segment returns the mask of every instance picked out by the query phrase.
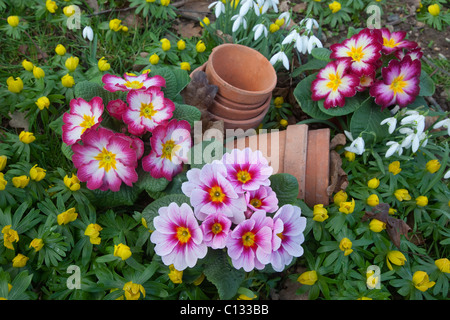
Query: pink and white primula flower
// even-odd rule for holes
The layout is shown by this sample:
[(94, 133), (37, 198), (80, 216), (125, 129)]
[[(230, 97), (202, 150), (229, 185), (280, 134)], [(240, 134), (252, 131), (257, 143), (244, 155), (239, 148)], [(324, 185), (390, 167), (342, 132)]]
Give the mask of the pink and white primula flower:
[(388, 28), (381, 28), (383, 29), (378, 29), (374, 32), (378, 32), (381, 34), (382, 42), (382, 53), (387, 55), (402, 49), (415, 49), (418, 45), (416, 42), (407, 40), (405, 39), (406, 31), (396, 31), (391, 33)]
[(163, 263), (168, 266), (173, 264), (176, 270), (181, 271), (185, 269), (194, 267), (198, 260), (204, 258), (207, 253), (207, 247), (203, 238), (203, 233), (197, 221), (191, 208), (188, 204), (184, 203), (179, 206), (175, 203), (171, 203), (168, 207), (163, 207), (158, 210), (159, 215), (154, 218), (153, 222), (155, 229), (151, 235), (150, 239), (155, 245), (155, 253), (161, 256)]
[(100, 128), (96, 130), (91, 128), (85, 132), (82, 137), (82, 144), (75, 144), (71, 146), (74, 153), (72, 160), (75, 166), (78, 170), (77, 175), (80, 181), (87, 182), (87, 187), (92, 190), (97, 189), (104, 190), (119, 191), (123, 181), (128, 187), (138, 180), (138, 176), (136, 172), (137, 162), (137, 155), (136, 150), (131, 147), (130, 142), (108, 129)]
[(258, 210), (262, 210), (268, 213), (272, 213), (278, 210), (278, 201), (277, 196), (270, 186), (262, 186), (257, 190), (248, 191), (245, 193), (245, 197), (247, 205), (247, 210), (245, 214), (248, 219), (254, 212)]
[(175, 109), (175, 104), (169, 99), (164, 97), (164, 93), (157, 87), (152, 87), (145, 91), (139, 91), (135, 90), (131, 91), (127, 94), (128, 107), (122, 115), (122, 119), (128, 126), (128, 130), (131, 134), (139, 136), (144, 134), (149, 131), (151, 132), (154, 128), (160, 125), (166, 124), (167, 122), (172, 116)]
[(123, 78), (115, 75), (110, 74), (106, 74), (102, 77), (102, 81), (104, 84), (104, 89), (105, 89), (111, 92), (121, 91), (142, 90), (144, 91), (152, 87), (165, 87), (166, 83), (165, 79), (161, 76), (157, 75), (149, 78), (148, 73), (144, 73), (139, 75), (130, 75), (125, 73)]
[(225, 247), (227, 239), (232, 223), (230, 219), (219, 213), (207, 215), (207, 217), (200, 226), (203, 232), (204, 237), (204, 241), (206, 245), (214, 249), (221, 249)]
[(413, 102), (420, 91), (419, 83), (420, 81), (421, 67), (421, 63), (418, 59), (412, 60), (410, 56), (406, 56), (402, 61), (391, 60), (386, 68), (382, 68), (382, 80), (375, 82), (370, 89), (370, 95), (375, 98), (375, 102), (382, 107), (382, 110), (387, 107), (397, 104), (401, 107), (405, 107)]
[(190, 202), (194, 209), (195, 216), (201, 221), (205, 220), (210, 214), (221, 213), (230, 219), (233, 223), (237, 224), (245, 219), (244, 213), (247, 207), (243, 194), (238, 194), (234, 189), (233, 185), (228, 181), (226, 168), (219, 160), (206, 164), (201, 169), (195, 168), (190, 169), (187, 173), (188, 180), (182, 184), (182, 190), (184, 194), (190, 198)]
[(95, 97), (89, 102), (88, 102), (81, 98), (70, 100), (70, 112), (63, 115), (62, 138), (63, 142), (68, 145), (72, 145), (81, 139), (82, 134), (88, 129), (91, 128), (95, 129), (99, 126), (102, 120), (102, 114), (104, 110), (103, 102), (100, 97)]
[(243, 268), (247, 273), (255, 269), (262, 270), (270, 261), (272, 252), (272, 242), (273, 222), (272, 218), (266, 216), (266, 212), (259, 210), (254, 213), (250, 218), (238, 224), (230, 234), (227, 241), (227, 252), (231, 259), (233, 266), (237, 269)]
[(371, 33), (370, 29), (367, 28), (362, 30), (357, 34), (348, 39), (345, 40), (341, 43), (333, 44), (330, 48), (331, 52), (330, 58), (335, 59), (348, 59), (350, 62), (350, 73), (360, 76), (360, 75), (364, 74), (368, 75), (374, 73), (375, 69), (375, 62), (381, 57), (381, 53), (380, 53), (382, 46), (377, 37), (376, 34)]
[(142, 165), (144, 170), (150, 173), (153, 178), (161, 178), (163, 177), (170, 181), (171, 181), (174, 176), (181, 172), (183, 168), (183, 164), (188, 162), (188, 153), (191, 148), (192, 143), (190, 131), (192, 126), (185, 120), (177, 121), (176, 119), (172, 119), (167, 126), (162, 125), (158, 126), (153, 130), (150, 142), (152, 149), (149, 155), (145, 156), (142, 160)]
[(260, 186), (269, 186), (270, 182), (269, 178), (273, 172), (273, 168), (269, 165), (267, 160), (259, 150), (253, 152), (249, 147), (242, 150), (238, 149), (233, 149), (231, 153), (227, 153), (222, 157), (222, 162), (227, 169), (227, 178), (230, 182), (237, 193), (243, 193), (246, 191), (251, 191), (258, 190)]
[(351, 62), (347, 59), (339, 59), (329, 63), (324, 68), (320, 70), (316, 78), (311, 84), (312, 100), (317, 101), (324, 99), (324, 108), (327, 109), (338, 106), (342, 108), (345, 104), (345, 98), (354, 96), (356, 93), (356, 87), (361, 84), (359, 77), (353, 74), (347, 73)]
[(122, 115), (124, 114), (128, 107), (126, 103), (121, 99), (117, 99), (109, 102), (106, 107), (107, 110), (111, 116), (118, 120), (122, 120)]
[(273, 229), (272, 252), (270, 261), (272, 266), (275, 271), (279, 272), (283, 271), (285, 267), (291, 263), (294, 257), (300, 257), (304, 251), (301, 245), (305, 239), (303, 233), (306, 226), (306, 218), (301, 216), (301, 210), (299, 207), (291, 205), (283, 205), (276, 213), (273, 218)]

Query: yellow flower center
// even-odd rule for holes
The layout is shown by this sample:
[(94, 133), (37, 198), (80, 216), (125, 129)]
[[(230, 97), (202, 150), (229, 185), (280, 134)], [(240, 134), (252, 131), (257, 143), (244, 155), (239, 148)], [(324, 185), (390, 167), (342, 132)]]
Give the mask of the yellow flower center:
[(342, 82), (341, 78), (340, 78), (338, 73), (334, 74), (330, 74), (329, 76), (329, 80), (331, 80), (327, 83), (327, 87), (333, 89), (331, 90), (336, 91), (337, 90), (339, 86)]
[(395, 94), (404, 92), (403, 89), (407, 84), (407, 82), (403, 81), (403, 75), (399, 75), (398, 77), (394, 78), (390, 86), (390, 88), (394, 93)]
[(116, 165), (115, 154), (112, 153), (105, 148), (102, 149), (102, 150), (94, 159), (99, 161), (99, 169), (103, 167), (107, 173), (111, 168), (116, 169)]
[(143, 83), (135, 80), (136, 81), (129, 82), (131, 81), (127, 81), (124, 85), (128, 88), (133, 89), (139, 89), (143, 87)]
[(361, 46), (356, 48), (354, 47), (351, 48), (351, 51), (347, 52), (347, 55), (353, 59), (355, 61), (359, 62), (364, 57), (364, 53), (362, 48)]
[(280, 232), (281, 233), (276, 234), (279, 238), (283, 240), (284, 239), (284, 235)]
[(219, 223), (214, 223), (211, 229), (211, 231), (215, 234), (217, 234), (221, 232), (222, 230), (222, 225)]
[(249, 231), (250, 232), (246, 232), (242, 237), (242, 242), (245, 247), (250, 247), (254, 245), (255, 241), (255, 234)]
[(180, 147), (179, 145), (175, 144), (176, 143), (172, 140), (169, 140), (164, 143), (162, 143), (162, 153), (161, 157), (164, 158), (169, 159), (167, 160), (172, 161), (172, 156), (173, 152), (177, 151)]
[(84, 115), (83, 116), (83, 122), (80, 123), (80, 125), (83, 129), (82, 128), (82, 132), (83, 134), (85, 130), (91, 127), (95, 124), (95, 120), (94, 116)]
[(392, 39), (383, 38), (383, 44), (386, 48), (387, 47), (393, 48), (399, 45), (399, 43), (396, 43), (394, 39), (390, 38)]
[(250, 180), (251, 180), (251, 176), (249, 172), (246, 170), (239, 170), (237, 174), (237, 178), (240, 182), (244, 183), (244, 184)]
[(190, 240), (191, 236), (191, 235), (188, 228), (184, 227), (177, 227), (177, 232), (176, 236), (180, 243), (184, 244), (188, 242)]
[(222, 191), (221, 187), (219, 186), (214, 186), (209, 190), (210, 200), (213, 202), (223, 202), (225, 198), (225, 195)]
[(142, 116), (147, 118), (150, 119), (157, 113), (157, 110), (154, 110), (154, 107), (152, 103), (148, 104), (144, 103), (141, 103), (140, 115), (142, 118)]
[(262, 203), (260, 199), (254, 198), (250, 200), (250, 203), (253, 207), (258, 208), (262, 205)]

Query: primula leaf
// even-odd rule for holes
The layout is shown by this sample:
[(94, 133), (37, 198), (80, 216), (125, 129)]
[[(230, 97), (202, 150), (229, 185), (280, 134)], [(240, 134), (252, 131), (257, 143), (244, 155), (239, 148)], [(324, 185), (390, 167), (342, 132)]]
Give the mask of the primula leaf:
[(189, 105), (187, 104), (175, 103), (175, 109), (173, 113), (173, 118), (177, 119), (178, 120), (184, 120), (188, 121), (192, 129), (194, 126), (194, 122), (196, 121), (200, 121), (201, 119), (201, 113), (199, 109), (194, 106)]
[(286, 173), (279, 173), (273, 175), (269, 178), (271, 182), (271, 187), (276, 194), (279, 202), (278, 203), (279, 207), (280, 207), (286, 204), (296, 204), (297, 198), (299, 191), (299, 186), (298, 181), (293, 175)]
[(327, 61), (327, 62), (331, 61), (330, 56), (332, 51), (326, 48), (313, 48), (311, 52), (311, 55), (315, 58), (323, 61)]
[[(357, 95), (354, 96), (349, 98), (345, 98), (345, 105), (342, 107), (335, 107), (327, 109), (325, 109), (324, 105), (324, 101), (323, 99), (319, 101), (318, 102), (318, 106), (320, 110), (324, 113), (329, 115), (333, 117), (336, 117), (346, 115), (354, 112), (359, 109), (362, 105), (364, 101), (361, 96)], [(367, 98), (370, 99), (372, 98)]]
[(318, 106), (318, 102), (311, 99), (312, 92), (311, 91), (311, 84), (314, 79), (316, 79), (317, 73), (310, 75), (304, 79), (300, 82), (298, 84), (293, 93), (295, 98), (300, 106), (303, 112), (304, 112), (314, 119), (325, 120), (332, 118), (332, 116), (321, 111)]
[(435, 90), (435, 85), (432, 79), (431, 78), (426, 72), (422, 70), (420, 77), (420, 83), (419, 85), (420, 89), (419, 96), (431, 96), (434, 94)]
[(190, 204), (190, 199), (183, 194), (169, 194), (171, 195), (164, 196), (160, 198), (155, 200), (146, 207), (144, 209), (142, 212), (142, 215), (147, 222), (148, 226), (150, 230), (154, 230), (153, 221), (154, 218), (159, 215), (158, 211), (161, 207), (165, 207), (174, 202), (180, 206), (184, 203)]
[(96, 203), (100, 207), (109, 207), (120, 206), (124, 205), (129, 206), (133, 205), (139, 196), (139, 192), (138, 188), (129, 187), (123, 183), (119, 191), (115, 192), (109, 190), (105, 191), (97, 190), (93, 190), (88, 196), (91, 203)]

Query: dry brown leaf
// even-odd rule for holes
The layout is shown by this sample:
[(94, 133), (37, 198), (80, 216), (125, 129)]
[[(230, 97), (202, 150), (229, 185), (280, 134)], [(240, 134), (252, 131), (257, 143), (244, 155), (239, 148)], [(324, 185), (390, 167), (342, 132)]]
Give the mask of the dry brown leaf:
[(337, 146), (342, 145), (342, 146), (346, 144), (346, 136), (342, 133), (338, 133), (340, 134), (335, 135), (330, 142), (330, 150), (334, 150)]
[(28, 131), (29, 127), (29, 123), (27, 119), (26, 118), (26, 113), (15, 111), (13, 114), (9, 113), (10, 118), (11, 118), (9, 122), (9, 126), (13, 128), (21, 128), (25, 130), (26, 131)]
[(342, 160), (339, 154), (336, 151), (332, 150), (330, 152), (330, 184), (327, 189), (327, 195), (330, 196), (340, 190), (346, 190), (348, 183), (348, 178), (346, 172), (342, 168)]
[(197, 24), (193, 22), (188, 22), (181, 20), (176, 24), (173, 26), (177, 32), (179, 36), (185, 38), (200, 37), (202, 33), (202, 29), (199, 25), (197, 22)]

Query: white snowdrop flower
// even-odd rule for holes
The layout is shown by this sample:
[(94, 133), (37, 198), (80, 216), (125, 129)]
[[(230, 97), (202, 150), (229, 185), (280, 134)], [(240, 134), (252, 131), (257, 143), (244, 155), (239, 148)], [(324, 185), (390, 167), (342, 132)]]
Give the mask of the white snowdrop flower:
[(300, 36), (297, 30), (295, 29), (294, 29), (283, 39), (282, 44), (282, 45), (289, 44), (289, 43), (296, 42), (297, 40)]
[(320, 40), (314, 35), (312, 35), (309, 39), (308, 41), (307, 48), (309, 55), (314, 47), (322, 48), (323, 46)]
[(402, 125), (408, 124), (412, 124), (413, 126), (416, 130), (418, 135), (419, 135), (424, 131), (425, 125), (425, 118), (423, 115), (417, 114), (411, 114), (401, 120), (400, 123)]
[(265, 13), (271, 8), (276, 12), (274, 13), (278, 13), (278, 7), (279, 1), (277, 0), (265, 0), (263, 5), (262, 8), (261, 12), (264, 13)]
[(271, 60), (270, 58), (270, 62), (273, 66), (274, 65), (279, 61), (281, 61), (283, 65), (286, 70), (289, 70), (289, 61), (287, 55), (282, 51), (281, 51), (272, 56)]
[(444, 178), (445, 179), (449, 179), (450, 177), (450, 170), (449, 170), (445, 173)]
[(352, 142), (350, 146), (345, 148), (346, 151), (352, 152), (358, 155), (362, 155), (364, 153), (365, 149), (365, 143), (362, 137), (359, 137), (352, 141)]
[(255, 32), (254, 37), (255, 42), (262, 34), (263, 32), (265, 37), (269, 36), (268, 35), (268, 31), (267, 27), (262, 24), (258, 24), (253, 27), (253, 31)]
[(387, 124), (388, 126), (389, 135), (390, 133), (391, 135), (394, 131), (396, 127), (397, 123), (397, 119), (394, 117), (390, 117), (385, 119), (379, 124), (382, 125)]
[(385, 144), (388, 146), (390, 146), (385, 155), (386, 158), (388, 158), (396, 152), (397, 152), (398, 155), (400, 155), (403, 153), (403, 149), (399, 143), (394, 141), (390, 141)]
[(245, 30), (247, 27), (247, 22), (244, 16), (240, 14), (236, 14), (238, 15), (234, 15), (231, 19), (231, 21), (234, 21), (232, 28), (232, 32), (236, 32), (239, 28), (242, 25)]
[(251, 0), (244, 0), (241, 5), (241, 7), (239, 13), (240, 16), (245, 16), (252, 7), (253, 5), (253, 1)]
[(314, 27), (318, 28), (319, 26), (318, 22), (315, 19), (311, 18), (305, 18), (300, 21), (300, 24), (305, 23), (305, 29), (309, 32), (311, 32), (313, 28)]
[(450, 118), (449, 118), (442, 120), (436, 123), (433, 127), (435, 129), (441, 128), (442, 127), (447, 128), (448, 132), (448, 135), (450, 135)]
[(281, 13), (278, 18), (278, 20), (280, 20), (284, 19), (284, 25), (287, 26), (289, 25), (291, 18), (291, 16), (289, 12), (288, 11), (284, 11), (286, 12)]
[(308, 49), (308, 44), (309, 40), (308, 36), (304, 35), (298, 37), (296, 42), (295, 47), (299, 53), (306, 54), (306, 53)]
[(225, 6), (223, 2), (219, 0), (212, 3), (208, 6), (209, 9), (213, 7), (215, 7), (215, 10), (214, 10), (216, 18), (218, 18), (221, 14), (225, 12)]
[(391, 110), (390, 111), (390, 112), (392, 116), (396, 114), (400, 109), (400, 107), (401, 106), (397, 105)]
[(402, 128), (398, 131), (400, 131), (400, 133), (405, 134), (407, 135), (401, 144), (402, 148), (410, 148), (411, 146), (411, 150), (415, 153), (418, 149), (420, 145), (420, 134), (417, 134), (413, 129), (409, 128)]
[(82, 35), (84, 39), (89, 39), (87, 40), (92, 41), (94, 36), (93, 31), (93, 30), (90, 26), (86, 26), (83, 30)]

